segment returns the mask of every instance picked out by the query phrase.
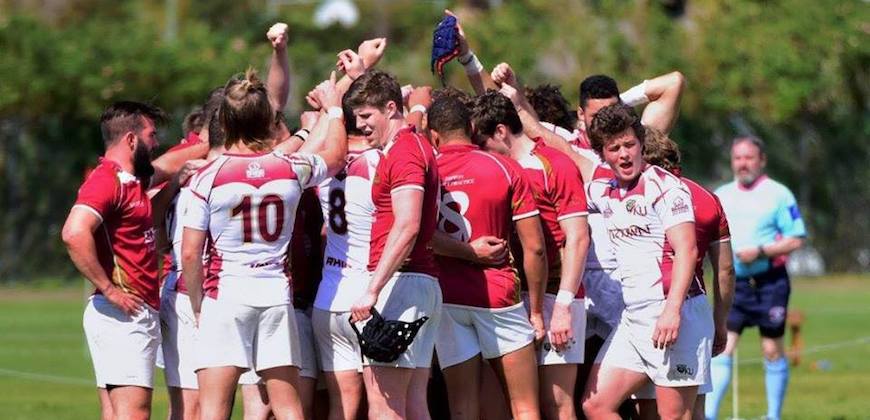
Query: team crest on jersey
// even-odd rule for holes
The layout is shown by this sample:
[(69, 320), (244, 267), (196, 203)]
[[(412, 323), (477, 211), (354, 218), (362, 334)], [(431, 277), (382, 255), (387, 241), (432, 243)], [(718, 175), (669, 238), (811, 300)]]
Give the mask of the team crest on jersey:
[(672, 214), (677, 215), (677, 214), (681, 214), (686, 212), (689, 211), (689, 208), (681, 197), (677, 197), (674, 202), (672, 209)]
[(632, 198), (626, 202), (626, 210), (631, 214), (639, 216), (647, 216), (647, 211), (646, 207), (638, 204), (636, 199)]
[(248, 164), (246, 171), (246, 177), (249, 179), (256, 179), (265, 177), (265, 171), (258, 162), (252, 162)]
[(613, 212), (609, 204), (608, 202), (605, 208), (602, 213), (605, 218), (608, 218), (612, 216), (613, 214)]

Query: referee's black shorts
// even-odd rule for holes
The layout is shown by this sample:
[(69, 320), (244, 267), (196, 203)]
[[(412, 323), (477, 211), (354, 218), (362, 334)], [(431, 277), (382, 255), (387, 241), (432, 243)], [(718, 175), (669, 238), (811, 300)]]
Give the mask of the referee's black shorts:
[(788, 302), (791, 290), (789, 277), (785, 267), (774, 267), (763, 273), (747, 277), (737, 277), (735, 284), (735, 294), (733, 304), (728, 316), (727, 326), (728, 330), (740, 334), (745, 327), (758, 326), (762, 337), (777, 338), (784, 336), (786, 322)]

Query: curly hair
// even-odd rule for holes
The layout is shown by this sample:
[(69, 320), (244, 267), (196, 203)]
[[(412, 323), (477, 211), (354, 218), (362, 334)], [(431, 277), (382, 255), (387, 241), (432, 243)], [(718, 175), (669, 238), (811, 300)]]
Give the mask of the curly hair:
[(494, 134), (498, 125), (501, 124), (507, 126), (510, 130), (512, 134), (520, 134), (523, 130), (523, 126), (519, 116), (512, 102), (504, 95), (494, 90), (490, 90), (475, 99), (474, 106), (472, 110), (472, 123), (477, 133), (488, 137)]
[(267, 150), (271, 136), (271, 129), (275, 120), (275, 114), (269, 101), (265, 86), (258, 78), (255, 70), (249, 68), (242, 78), (234, 77), (226, 85), (224, 89), (224, 97), (218, 114), (226, 139), (226, 148), (230, 147), (241, 141), (254, 150)]
[(587, 132), (593, 149), (601, 156), (603, 156), (603, 149), (612, 139), (623, 132), (628, 129), (632, 129), (639, 142), (643, 145), (645, 137), (645, 131), (638, 116), (633, 108), (621, 103), (617, 103), (605, 107), (598, 111), (592, 121), (592, 123)]
[(678, 145), (665, 133), (660, 130), (649, 127), (645, 127), (645, 133), (643, 155), (643, 159), (650, 164), (658, 166), (677, 175), (681, 173), (681, 154)]
[(526, 87), (525, 92), (526, 97), (538, 115), (541, 121), (549, 122), (566, 129), (570, 131), (575, 128), (577, 121), (577, 116), (566, 99), (562, 94), (558, 86), (549, 84), (545, 84), (532, 88)]

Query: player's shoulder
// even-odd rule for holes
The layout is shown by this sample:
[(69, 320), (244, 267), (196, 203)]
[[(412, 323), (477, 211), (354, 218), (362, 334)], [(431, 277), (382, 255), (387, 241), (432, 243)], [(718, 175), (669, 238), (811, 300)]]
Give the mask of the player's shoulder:
[(645, 183), (645, 187), (652, 187), (653, 190), (657, 189), (662, 192), (672, 188), (681, 188), (688, 189), (684, 183), (674, 174), (656, 165), (649, 165), (641, 174), (641, 180)]
[(693, 199), (697, 197), (699, 199), (710, 200), (714, 200), (718, 201), (715, 194), (699, 183), (689, 178), (685, 177), (680, 177), (680, 180), (686, 185), (693, 196)]
[(562, 175), (572, 175), (579, 174), (579, 171), (574, 163), (568, 155), (558, 149), (548, 146), (542, 141), (538, 141), (534, 152), (540, 160), (542, 160), (545, 168), (555, 174)]

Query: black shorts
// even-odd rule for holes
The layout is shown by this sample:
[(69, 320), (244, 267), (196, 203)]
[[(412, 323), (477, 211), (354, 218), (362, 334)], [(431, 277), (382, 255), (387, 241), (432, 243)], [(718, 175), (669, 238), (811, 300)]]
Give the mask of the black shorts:
[(745, 327), (758, 326), (761, 337), (778, 338), (784, 336), (787, 314), (787, 307), (790, 294), (790, 281), (785, 267), (771, 268), (771, 269), (764, 273), (748, 277), (737, 277), (735, 284), (735, 294), (732, 307), (728, 315), (727, 326), (728, 330), (740, 334)]

